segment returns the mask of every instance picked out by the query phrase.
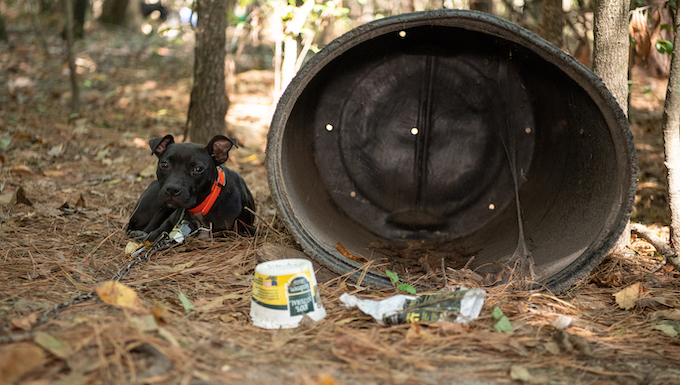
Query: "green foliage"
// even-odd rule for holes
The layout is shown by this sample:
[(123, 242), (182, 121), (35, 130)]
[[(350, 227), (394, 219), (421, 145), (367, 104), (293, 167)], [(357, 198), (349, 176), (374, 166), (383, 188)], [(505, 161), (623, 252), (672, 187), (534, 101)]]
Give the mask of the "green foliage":
[(660, 39), (656, 42), (655, 47), (659, 53), (666, 54), (667, 54), (671, 55), (673, 50), (673, 43), (667, 40), (661, 39)]
[(410, 294), (414, 295), (416, 294), (416, 290), (412, 285), (405, 283), (399, 283), (399, 278), (397, 274), (397, 273), (387, 270), (385, 274), (389, 277), (392, 282), (393, 286), (394, 284), (398, 290), (404, 291)]
[(495, 307), (492, 313), (492, 317), (497, 320), (496, 324), (494, 326), (495, 329), (501, 332), (510, 333), (514, 330), (508, 318), (504, 315), (502, 311), (499, 307)]

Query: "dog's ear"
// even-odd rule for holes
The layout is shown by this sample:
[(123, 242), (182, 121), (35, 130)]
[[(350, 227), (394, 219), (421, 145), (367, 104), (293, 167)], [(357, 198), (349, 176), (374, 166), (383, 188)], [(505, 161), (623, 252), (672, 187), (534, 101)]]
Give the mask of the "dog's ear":
[(213, 137), (209, 144), (205, 147), (213, 159), (215, 164), (219, 166), (223, 163), (228, 159), (229, 152), (232, 146), (238, 147), (235, 139), (230, 139), (222, 135), (218, 135)]
[(166, 135), (165, 137), (152, 139), (148, 142), (152, 151), (152, 155), (154, 154), (159, 157), (165, 152), (167, 148), (170, 144), (174, 143), (174, 137), (171, 135)]

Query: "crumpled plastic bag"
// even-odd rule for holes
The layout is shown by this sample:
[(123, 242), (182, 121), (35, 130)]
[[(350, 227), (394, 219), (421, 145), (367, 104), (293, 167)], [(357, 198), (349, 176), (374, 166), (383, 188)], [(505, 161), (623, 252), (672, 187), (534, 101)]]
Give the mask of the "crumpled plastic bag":
[(366, 314), (372, 316), (380, 325), (391, 325), (415, 322), (430, 322), (445, 321), (465, 323), (477, 318), (481, 311), (486, 293), (484, 289), (469, 289), (461, 287), (456, 290), (430, 295), (415, 296), (403, 295), (396, 295), (380, 301), (368, 300), (363, 300), (346, 293), (342, 294), (339, 299), (348, 309), (358, 308)]

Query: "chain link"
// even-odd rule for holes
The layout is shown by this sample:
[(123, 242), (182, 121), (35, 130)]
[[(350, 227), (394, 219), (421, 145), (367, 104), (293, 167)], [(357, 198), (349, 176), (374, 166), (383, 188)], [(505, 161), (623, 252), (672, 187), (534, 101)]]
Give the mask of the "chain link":
[[(141, 247), (130, 256), (135, 259), (126, 265), (120, 268), (111, 280), (118, 282), (129, 274), (132, 268), (140, 263), (149, 261), (149, 257), (153, 252), (170, 247), (174, 243), (181, 243), (186, 236), (191, 236), (201, 229), (192, 232), (189, 225), (183, 221), (184, 213), (182, 212), (178, 223), (170, 234), (165, 232), (152, 244)], [(95, 291), (90, 291), (85, 293), (80, 294), (69, 301), (56, 304), (53, 308), (45, 312), (38, 323), (34, 324), (33, 328), (56, 316), (67, 307), (85, 302), (94, 298), (96, 293)], [(174, 233), (179, 233), (179, 235), (170, 236)]]

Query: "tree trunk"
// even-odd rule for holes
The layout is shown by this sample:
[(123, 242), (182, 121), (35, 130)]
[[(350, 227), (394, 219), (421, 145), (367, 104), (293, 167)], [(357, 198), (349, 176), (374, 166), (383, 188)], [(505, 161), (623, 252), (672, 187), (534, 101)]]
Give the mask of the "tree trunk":
[(104, 0), (102, 7), (102, 13), (99, 19), (100, 23), (111, 25), (117, 25), (135, 31), (140, 31), (142, 23), (141, 6), (138, 0)]
[(197, 6), (198, 20), (196, 30), (196, 35), (194, 67), (194, 79), (188, 115), (189, 136), (193, 142), (207, 144), (214, 135), (225, 134), (225, 117), (229, 103), (226, 91), (225, 76), (226, 37), (225, 33), (227, 26), (227, 0), (197, 0)]
[(680, 208), (678, 207), (680, 201), (680, 91), (680, 12), (676, 11), (674, 22), (674, 44), (665, 104), (663, 114), (662, 126), (664, 135), (665, 161), (667, 172), (669, 203), (671, 214), (671, 235), (670, 244), (674, 249), (680, 245)]
[(628, 68), (629, 46), (628, 23), (629, 2), (622, 0), (600, 0), (595, 2), (594, 33), (593, 71), (600, 77), (611, 92), (627, 116), (628, 96)]
[(79, 90), (77, 82), (77, 75), (75, 61), (75, 56), (73, 51), (74, 31), (73, 8), (73, 3), (69, 0), (64, 1), (66, 20), (66, 30), (65, 28), (67, 51), (67, 60), (69, 64), (70, 74), (70, 80), (72, 96), (71, 103), (71, 115), (79, 113), (80, 102), (79, 101)]
[(564, 14), (562, 0), (542, 0), (542, 9), (540, 29), (540, 36), (560, 48), (564, 48), (563, 30), (564, 22)]
[[(628, 31), (628, 22), (629, 2), (625, 0), (600, 0), (595, 2), (594, 28), (593, 71), (601, 78), (623, 110), (624, 114), (628, 115), (628, 77), (629, 49), (630, 41)], [(630, 224), (629, 222), (613, 250), (621, 251), (630, 245)]]
[(4, 19), (1, 14), (0, 17), (0, 41), (3, 41), (7, 42), (8, 40), (8, 36), (5, 25)]

